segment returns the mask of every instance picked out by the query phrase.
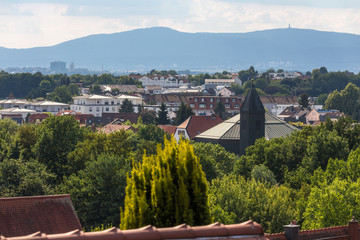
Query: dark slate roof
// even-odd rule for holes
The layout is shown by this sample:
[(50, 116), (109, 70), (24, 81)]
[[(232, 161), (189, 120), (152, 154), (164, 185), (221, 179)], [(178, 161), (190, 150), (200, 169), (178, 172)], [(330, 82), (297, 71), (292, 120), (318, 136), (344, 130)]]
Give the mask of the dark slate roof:
[(6, 198), (0, 198), (0, 235), (7, 237), (21, 236), (31, 234), (40, 231), (47, 234), (52, 234), (68, 232), (77, 229), (82, 229), (82, 227), (75, 211), (69, 195), (54, 195), (52, 196), (18, 197)]
[[(196, 136), (195, 139), (202, 139), (225, 140), (240, 140), (240, 114), (239, 114), (227, 120), (204, 132)], [(297, 128), (289, 124), (273, 115), (268, 112), (265, 112), (265, 138), (268, 140), (278, 137), (283, 137), (290, 134), (294, 131), (298, 130)]]
[(243, 103), (241, 107), (240, 112), (259, 113), (264, 113), (265, 111), (264, 107), (255, 88), (253, 87), (253, 83), (252, 86)]

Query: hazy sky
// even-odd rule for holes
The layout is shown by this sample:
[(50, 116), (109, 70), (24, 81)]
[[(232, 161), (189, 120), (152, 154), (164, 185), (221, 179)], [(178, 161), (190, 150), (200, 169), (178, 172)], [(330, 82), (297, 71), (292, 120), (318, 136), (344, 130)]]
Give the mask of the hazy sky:
[(52, 45), (68, 40), (98, 33), (110, 33), (148, 27), (163, 26), (186, 32), (247, 32), (251, 31), (287, 27), (290, 23), (292, 27), (360, 34), (360, 0), (354, 0), (61, 0), (0, 0), (0, 46), (15, 48), (24, 48), (37, 46)]

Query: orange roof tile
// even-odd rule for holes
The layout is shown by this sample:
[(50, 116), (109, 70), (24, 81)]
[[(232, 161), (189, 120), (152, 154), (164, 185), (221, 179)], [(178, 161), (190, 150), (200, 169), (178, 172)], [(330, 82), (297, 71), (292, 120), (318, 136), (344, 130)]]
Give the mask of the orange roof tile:
[(100, 129), (99, 132), (100, 132), (104, 133), (109, 134), (113, 132), (122, 130), (126, 131), (134, 128), (131, 127), (133, 126), (127, 125), (110, 124), (107, 124), (107, 125)]
[(166, 132), (172, 135), (174, 135), (176, 131), (177, 127), (178, 126), (166, 125), (158, 125), (158, 127), (159, 127), (165, 131)]
[[(95, 240), (105, 239), (110, 240), (124, 239), (129, 240), (136, 240), (149, 239), (153, 240), (174, 239), (208, 239), (212, 238), (221, 239), (261, 240), (267, 240), (268, 238), (264, 236), (263, 228), (257, 223), (250, 220), (246, 222), (239, 224), (225, 225), (218, 223), (211, 224), (206, 226), (195, 227), (191, 227), (185, 224), (170, 228), (157, 228), (150, 225), (142, 228), (122, 231), (119, 229), (114, 227), (103, 231), (93, 232), (74, 231), (66, 233), (50, 235), (42, 234), (40, 231), (31, 235), (20, 237), (24, 240), (31, 240), (35, 239), (40, 240), (50, 240), (54, 239), (71, 240), (86, 240), (90, 239)], [(9, 239), (10, 240), (19, 239), (17, 238), (0, 238), (3, 240)]]
[(67, 232), (76, 229), (83, 229), (76, 214), (69, 195), (53, 195), (51, 196), (22, 197), (0, 198), (0, 233), (6, 237), (10, 237), (26, 235), (39, 231), (48, 234), (53, 234)]
[(181, 124), (178, 127), (178, 129), (186, 129), (187, 132), (190, 138), (190, 139), (194, 139), (195, 136), (219, 124), (223, 122), (223, 118), (222, 120), (219, 116), (191, 116)]

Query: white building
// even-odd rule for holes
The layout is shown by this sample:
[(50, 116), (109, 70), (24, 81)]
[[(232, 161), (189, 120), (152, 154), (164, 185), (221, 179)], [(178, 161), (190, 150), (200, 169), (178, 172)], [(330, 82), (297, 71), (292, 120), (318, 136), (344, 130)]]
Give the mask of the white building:
[(168, 87), (178, 87), (186, 85), (188, 85), (181, 80), (180, 80), (172, 76), (159, 76), (156, 75), (152, 76), (143, 76), (140, 78), (139, 79), (144, 87), (150, 85), (156, 85), (167, 88)]
[(124, 95), (117, 96), (113, 97), (112, 96), (92, 95), (88, 95), (86, 94), (81, 96), (73, 97), (73, 101), (74, 103), (70, 105), (70, 109), (84, 114), (92, 114), (96, 117), (102, 117), (102, 113), (118, 113), (120, 109), (122, 103), (126, 98), (133, 103), (135, 112), (138, 112), (138, 105), (143, 103), (143, 98), (139, 97)]
[(33, 101), (33, 102), (22, 99), (9, 99), (5, 100), (0, 100), (0, 107), (5, 109), (14, 108), (18, 108), (25, 109), (34, 110), (37, 112), (48, 112), (54, 114), (55, 114), (61, 110), (64, 110), (69, 108), (69, 104), (59, 103), (60, 102), (44, 101)]
[(205, 79), (205, 87), (206, 89), (211, 88), (215, 89), (218, 85), (229, 87), (231, 84), (235, 84), (235, 83), (240, 85), (241, 86), (242, 86), (242, 82), (239, 77), (235, 76), (230, 79)]
[(3, 119), (7, 117), (8, 116), (13, 116), (18, 115), (20, 118), (20, 115), (22, 119), (25, 120), (25, 118), (29, 115), (37, 113), (35, 110), (33, 110), (22, 108), (8, 108), (6, 109), (1, 109), (0, 112), (0, 119)]

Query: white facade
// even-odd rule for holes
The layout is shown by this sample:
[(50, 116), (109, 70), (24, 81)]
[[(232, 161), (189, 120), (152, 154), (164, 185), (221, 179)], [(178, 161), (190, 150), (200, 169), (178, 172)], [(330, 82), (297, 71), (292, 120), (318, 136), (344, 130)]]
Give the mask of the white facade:
[(150, 85), (157, 85), (163, 87), (178, 87), (186, 85), (183, 81), (176, 78), (172, 76), (143, 76), (138, 80), (142, 82), (142, 84), (144, 87)]
[(96, 117), (102, 117), (102, 113), (118, 113), (120, 109), (122, 103), (126, 98), (133, 103), (135, 112), (138, 112), (138, 105), (143, 103), (142, 97), (137, 97), (124, 95), (116, 96), (116, 97), (97, 95), (84, 95), (82, 96), (73, 97), (73, 101), (74, 103), (69, 106), (71, 110), (85, 114), (92, 114)]
[(242, 82), (239, 77), (236, 76), (230, 79), (205, 79), (205, 87), (210, 86), (215, 86), (219, 85), (226, 86), (226, 87), (230, 86), (230, 85), (235, 83), (240, 85), (241, 86), (242, 86)]
[(2, 119), (7, 115), (21, 115), (22, 119), (25, 119), (28, 115), (29, 114), (33, 114), (38, 113), (34, 110), (33, 110), (22, 108), (7, 108), (9, 109), (4, 109), (0, 110), (0, 119)]
[(25, 109), (34, 110), (37, 112), (48, 112), (54, 114), (55, 114), (61, 110), (64, 110), (69, 108), (69, 104), (60, 103), (56, 102), (48, 101), (36, 101), (32, 102), (25, 100), (13, 99), (9, 99), (7, 100), (0, 100), (0, 107), (7, 109), (12, 108), (20, 108)]

